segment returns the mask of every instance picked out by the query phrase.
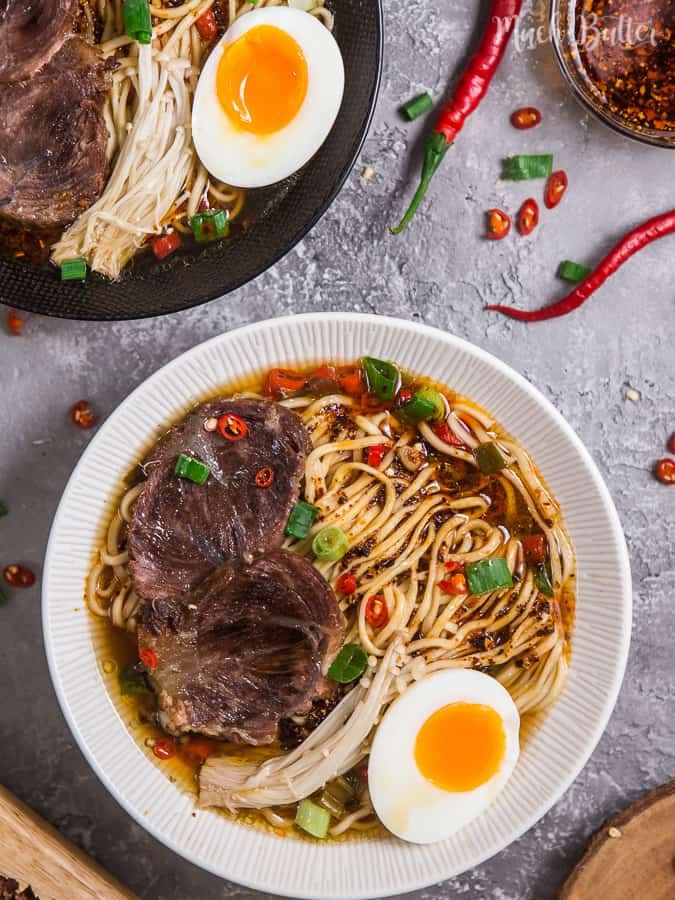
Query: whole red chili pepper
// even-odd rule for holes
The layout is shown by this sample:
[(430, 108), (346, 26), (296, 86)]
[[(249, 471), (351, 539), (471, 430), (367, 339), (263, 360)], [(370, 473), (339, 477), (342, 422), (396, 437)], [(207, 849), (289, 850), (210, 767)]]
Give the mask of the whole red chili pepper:
[(484, 309), (498, 311), (508, 316), (525, 321), (541, 321), (566, 315), (580, 306), (625, 262), (638, 251), (653, 241), (675, 232), (675, 210), (671, 210), (640, 225), (627, 234), (580, 284), (568, 295), (556, 303), (535, 311), (525, 311), (502, 305), (489, 305)]
[(505, 50), (521, 8), (522, 0), (491, 0), (488, 20), (480, 43), (463, 74), (450, 101), (444, 106), (426, 145), (420, 184), (406, 213), (398, 226), (389, 230), (394, 234), (400, 234), (411, 221), (425, 195), (432, 178), (439, 167), (450, 145), (455, 139), (469, 115), (476, 109), (485, 95)]

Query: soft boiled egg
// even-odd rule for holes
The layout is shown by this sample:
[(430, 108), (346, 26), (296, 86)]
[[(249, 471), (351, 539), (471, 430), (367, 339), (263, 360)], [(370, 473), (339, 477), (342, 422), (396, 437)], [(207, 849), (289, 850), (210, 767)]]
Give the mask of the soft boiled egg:
[(194, 99), (192, 117), (193, 141), (200, 160), (211, 175), (229, 185), (246, 188), (266, 186), (284, 179), (299, 169), (314, 155), (326, 138), (338, 114), (344, 90), (344, 68), (339, 48), (331, 33), (318, 19), (303, 11), (286, 7), (272, 7), (251, 12), (237, 18), (213, 50), (202, 69)]
[(399, 838), (416, 843), (429, 843), (447, 838), (484, 811), (506, 784), (519, 757), (519, 713), (507, 690), (492, 677), (473, 670), (455, 669), (433, 673), (413, 685), (390, 706), (377, 729), (372, 746), (368, 772), (369, 788), (373, 806), (382, 823)]

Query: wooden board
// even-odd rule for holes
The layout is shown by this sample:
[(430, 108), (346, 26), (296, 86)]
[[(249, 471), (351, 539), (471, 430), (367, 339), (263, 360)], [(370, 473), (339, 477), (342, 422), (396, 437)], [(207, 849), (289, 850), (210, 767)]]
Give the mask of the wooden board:
[(124, 888), (87, 855), (65, 839), (52, 827), (0, 785), (0, 874), (18, 880), (22, 888), (29, 883), (40, 900), (139, 900), (136, 896)]
[(675, 781), (656, 789), (645, 795), (627, 809), (608, 820), (594, 836), (584, 856), (568, 878), (559, 895), (559, 900), (665, 900), (675, 899)]

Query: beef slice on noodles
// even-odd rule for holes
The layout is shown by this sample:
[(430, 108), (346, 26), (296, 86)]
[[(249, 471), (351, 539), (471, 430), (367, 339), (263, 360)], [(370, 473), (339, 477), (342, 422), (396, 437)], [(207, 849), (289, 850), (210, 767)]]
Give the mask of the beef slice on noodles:
[(312, 565), (297, 554), (279, 548), (254, 558), (251, 554), (218, 567), (195, 589), (179, 599), (149, 601), (142, 606), (137, 633), (139, 652), (147, 647), (157, 654), (157, 666), (149, 671), (149, 679), (157, 695), (160, 724), (170, 734), (197, 732), (238, 743), (263, 744), (275, 740), (279, 721), (309, 711), (314, 700), (331, 695), (334, 685), (323, 675), (343, 642), (344, 620), (331, 587)]
[[(177, 597), (198, 584), (214, 567), (237, 557), (246, 551), (256, 552), (280, 546), (289, 514), (298, 497), (307, 453), (312, 449), (309, 437), (299, 418), (279, 404), (249, 399), (235, 400), (217, 399), (200, 405), (174, 426), (159, 440), (144, 462), (147, 480), (134, 508), (128, 539), (131, 573), (135, 589), (140, 596), (151, 600)], [(176, 476), (174, 470), (179, 454), (191, 455), (210, 467), (210, 475), (203, 486)], [(247, 426), (247, 435), (241, 440), (226, 440), (218, 430), (208, 432), (203, 425), (208, 421), (225, 415), (239, 416)], [(273, 478), (270, 487), (262, 488), (256, 484), (256, 474), (264, 467), (272, 468)]]
[(0, 85), (26, 80), (32, 77), (56, 54), (63, 44), (72, 34), (78, 5), (76, 0), (0, 0)]

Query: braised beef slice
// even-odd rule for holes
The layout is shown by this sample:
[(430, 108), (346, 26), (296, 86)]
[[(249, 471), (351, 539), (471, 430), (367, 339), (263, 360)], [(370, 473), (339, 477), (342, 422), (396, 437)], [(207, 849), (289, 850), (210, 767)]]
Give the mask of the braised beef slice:
[(97, 199), (104, 187), (107, 169), (106, 146), (108, 135), (102, 110), (114, 63), (104, 61), (93, 46), (78, 38), (69, 39), (43, 69), (29, 81), (0, 86), (0, 215), (23, 224), (46, 227), (67, 225)]
[(29, 79), (52, 58), (72, 33), (77, 6), (76, 0), (0, 0), (0, 85)]
[(20, 884), (14, 879), (2, 876), (0, 876), (0, 900), (39, 900), (29, 885), (23, 891), (19, 891)]
[(139, 650), (150, 647), (157, 654), (158, 664), (148, 675), (158, 698), (159, 718), (163, 728), (171, 734), (197, 732), (238, 743), (263, 744), (275, 740), (280, 719), (309, 712), (315, 699), (330, 696), (333, 688), (322, 672), (342, 644), (345, 624), (332, 589), (315, 568), (299, 555), (279, 548), (252, 559), (250, 555), (216, 568), (199, 586), (178, 600), (157, 600), (143, 604), (137, 631)]
[[(217, 565), (238, 557), (245, 551), (259, 551), (280, 546), (290, 511), (298, 497), (306, 455), (312, 447), (307, 432), (298, 417), (278, 404), (254, 400), (217, 399), (201, 405), (169, 430), (159, 441), (144, 462), (147, 480), (134, 508), (128, 539), (131, 575), (138, 595), (152, 600), (178, 597), (196, 585)], [(208, 432), (204, 429), (205, 420), (233, 413), (243, 419), (249, 430), (244, 440), (228, 441), (218, 431)], [(205, 484), (201, 486), (173, 474), (176, 462), (181, 453), (193, 456), (210, 467), (211, 473)], [(267, 465), (273, 469), (273, 482), (269, 488), (259, 488), (255, 482), (256, 473)]]

